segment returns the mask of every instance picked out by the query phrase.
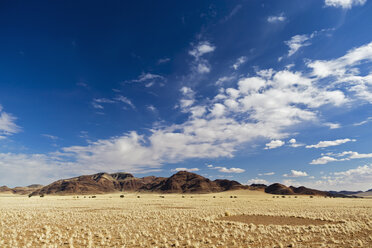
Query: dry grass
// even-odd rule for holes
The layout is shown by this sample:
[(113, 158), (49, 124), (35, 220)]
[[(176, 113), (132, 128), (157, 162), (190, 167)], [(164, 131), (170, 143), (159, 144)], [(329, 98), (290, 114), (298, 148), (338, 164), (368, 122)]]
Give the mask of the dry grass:
[[(120, 198), (120, 194), (99, 195), (95, 198), (66, 196), (25, 197), (4, 195), (0, 195), (0, 247), (160, 247), (323, 247), (372, 247), (372, 199), (337, 199), (299, 196), (298, 198), (277, 198), (258, 192), (241, 191), (215, 194), (185, 196), (173, 194), (161, 197), (157, 194), (143, 194), (137, 199), (138, 194), (125, 194), (125, 198)], [(225, 216), (232, 218), (227, 220), (220, 220)], [(296, 226), (290, 223), (296, 218)], [(238, 198), (230, 198), (231, 194)], [(302, 217), (303, 223), (298, 222)], [(253, 217), (255, 221), (248, 221)]]

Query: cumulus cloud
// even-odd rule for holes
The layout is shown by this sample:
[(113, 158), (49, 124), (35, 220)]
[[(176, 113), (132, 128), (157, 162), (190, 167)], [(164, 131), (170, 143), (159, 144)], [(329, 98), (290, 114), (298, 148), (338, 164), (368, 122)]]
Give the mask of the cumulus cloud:
[(2, 139), (6, 138), (6, 137), (17, 133), (21, 131), (21, 128), (15, 123), (17, 118), (10, 114), (4, 111), (3, 112), (3, 108), (0, 104), (0, 139)]
[(315, 159), (310, 162), (310, 164), (326, 164), (330, 162), (338, 161), (338, 160), (332, 157), (328, 156), (322, 156), (321, 158)]
[(357, 152), (349, 151), (345, 151), (341, 153), (330, 153), (322, 154), (322, 157), (314, 160), (309, 164), (326, 164), (330, 162), (341, 161), (346, 161), (350, 160), (355, 159), (372, 158), (372, 153), (362, 154), (361, 154)]
[[(28, 155), (23, 160), (31, 159), (35, 161), (40, 158), (41, 162), (47, 164), (61, 164), (72, 167), (77, 174), (83, 174), (105, 171), (111, 172), (122, 171), (137, 173), (157, 170), (167, 163), (176, 163), (188, 159), (205, 158), (224, 158), (233, 157), (241, 145), (260, 139), (281, 141), (289, 136), (288, 129), (303, 123), (317, 121), (321, 106), (339, 107), (348, 102), (352, 95), (353, 89), (348, 88), (340, 90), (340, 77), (345, 81), (346, 76), (358, 76), (357, 66), (372, 59), (372, 48), (369, 56), (371, 44), (350, 50), (344, 57), (328, 61), (311, 61), (307, 64), (312, 70), (312, 75), (299, 71), (292, 71), (288, 68), (278, 71), (272, 69), (257, 71), (255, 75), (240, 78), (235, 86), (221, 88), (217, 94), (209, 99), (198, 102), (193, 91), (187, 87), (181, 89), (180, 111), (184, 114), (184, 119), (178, 123), (160, 126), (155, 124), (148, 134), (142, 134), (134, 131), (106, 139), (101, 139), (90, 142), (86, 145), (64, 147), (53, 154), (46, 154), (46, 158)], [(14, 119), (10, 119), (1, 112), (4, 120), (0, 121), (2, 133), (16, 133), (14, 126), (5, 123), (14, 123)], [(208, 43), (196, 49), (192, 56), (196, 58), (212, 52), (215, 47)], [(217, 169), (229, 173), (243, 172), (243, 169), (221, 167)], [(369, 157), (365, 154), (346, 154), (345, 158)], [(320, 161), (326, 161), (336, 160), (344, 158), (330, 155), (323, 155), (328, 157)], [(9, 164), (0, 166), (0, 171), (5, 171), (16, 160), (8, 160)], [(333, 83), (323, 84), (322, 78), (329, 76)], [(319, 71), (319, 63), (332, 70)], [(95, 100), (96, 104), (104, 105), (106, 100)], [(363, 76), (362, 83), (367, 85), (369, 81)], [(352, 80), (351, 85), (361, 81)], [(351, 65), (355, 70), (350, 70)]]
[(332, 141), (321, 141), (317, 144), (313, 145), (307, 145), (306, 148), (323, 148), (332, 146), (336, 146), (349, 142), (354, 142), (357, 140), (355, 139), (351, 139), (345, 138), (347, 139), (340, 139)]
[(290, 147), (291, 147), (295, 148), (300, 147), (305, 145), (301, 143), (298, 143), (296, 139), (293, 138), (288, 141)]
[(196, 172), (200, 170), (197, 168), (177, 168), (170, 170), (173, 172), (185, 171), (192, 172)]
[(208, 61), (204, 58), (203, 57), (204, 55), (212, 52), (217, 48), (209, 42), (207, 41), (203, 41), (193, 46), (193, 47), (189, 52), (190, 55), (194, 57), (194, 61), (192, 65), (194, 71), (200, 74), (210, 73), (211, 67)]
[(272, 140), (272, 141), (266, 144), (265, 147), (266, 145), (265, 149), (274, 149), (282, 146), (286, 143), (284, 141), (278, 140)]
[(283, 174), (284, 177), (306, 177), (309, 175), (306, 172), (302, 171), (291, 170), (291, 173), (289, 174)]
[(342, 189), (349, 190), (367, 190), (371, 188), (372, 176), (372, 164), (367, 165), (359, 166), (358, 167), (349, 169), (344, 171), (335, 172), (328, 176), (321, 178), (324, 180), (319, 180), (315, 182), (316, 187), (330, 189), (338, 190)]
[(251, 179), (247, 181), (247, 185), (256, 184), (263, 184), (268, 185), (269, 183), (267, 180), (258, 178), (253, 178), (255, 179)]
[(193, 49), (189, 51), (189, 54), (196, 58), (199, 58), (205, 54), (210, 53), (214, 51), (216, 47), (211, 44), (210, 42), (206, 41), (202, 42), (200, 42), (200, 43), (193, 47)]
[(235, 167), (230, 168), (218, 166), (214, 166), (210, 164), (211, 165), (207, 165), (207, 167), (211, 169), (215, 169), (219, 171), (219, 172), (228, 173), (241, 173), (245, 172), (245, 170), (240, 168), (233, 168)]
[(329, 123), (324, 123), (324, 125), (329, 127), (331, 129), (336, 129), (341, 128), (341, 125), (338, 123), (333, 123), (327, 122)]
[(360, 5), (364, 5), (365, 4), (367, 0), (325, 0), (325, 5), (328, 6), (333, 7), (337, 7), (345, 9), (350, 9), (354, 6)]
[(269, 16), (267, 19), (267, 20), (269, 23), (273, 23), (284, 22), (286, 19), (285, 15), (283, 14), (285, 13), (280, 13), (279, 15), (275, 16)]

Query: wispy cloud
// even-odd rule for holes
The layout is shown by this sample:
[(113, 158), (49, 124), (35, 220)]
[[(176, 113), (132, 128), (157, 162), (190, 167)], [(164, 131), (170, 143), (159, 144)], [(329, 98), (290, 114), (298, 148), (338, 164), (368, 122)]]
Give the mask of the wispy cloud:
[(372, 158), (372, 153), (362, 154), (361, 154), (357, 152), (349, 151), (345, 151), (341, 153), (330, 153), (322, 154), (322, 157), (312, 160), (313, 161), (309, 164), (326, 164), (330, 162), (345, 161), (355, 159)]
[(21, 128), (15, 123), (17, 119), (17, 118), (10, 114), (4, 111), (3, 112), (3, 108), (0, 104), (0, 139), (3, 139), (9, 136), (20, 132), (21, 130)]
[(307, 145), (306, 148), (323, 148), (327, 147), (336, 146), (347, 143), (348, 142), (354, 142), (357, 140), (355, 139), (350, 139), (346, 138), (348, 139), (341, 139), (330, 141), (321, 141), (317, 144), (313, 145)]
[(53, 135), (47, 134), (42, 134), (42, 136), (43, 136), (54, 141), (59, 139), (59, 137)]
[(258, 176), (270, 176), (276, 174), (273, 172), (269, 172), (265, 173), (259, 173)]
[(147, 73), (141, 73), (143, 74), (139, 75), (137, 79), (131, 80), (131, 82), (146, 82), (146, 81), (158, 79), (162, 80), (166, 79), (162, 76), (157, 74)]
[(353, 126), (361, 126), (366, 124), (372, 121), (372, 117), (368, 117), (366, 120), (359, 122), (353, 124)]
[(164, 64), (169, 62), (172, 60), (169, 58), (162, 58), (158, 60), (157, 63), (158, 64)]
[(360, 5), (364, 5), (367, 1), (368, 0), (325, 0), (325, 5), (328, 6), (333, 7), (337, 7), (345, 9), (350, 9), (354, 6)]
[(233, 70), (238, 70), (240, 66), (244, 64), (247, 60), (247, 57), (245, 56), (241, 56), (243, 57), (239, 57), (235, 63), (234, 63), (232, 67), (235, 69)]
[(268, 22), (270, 23), (274, 23), (283, 22), (287, 19), (284, 14), (285, 13), (280, 13), (279, 15), (275, 16), (269, 16), (267, 19)]

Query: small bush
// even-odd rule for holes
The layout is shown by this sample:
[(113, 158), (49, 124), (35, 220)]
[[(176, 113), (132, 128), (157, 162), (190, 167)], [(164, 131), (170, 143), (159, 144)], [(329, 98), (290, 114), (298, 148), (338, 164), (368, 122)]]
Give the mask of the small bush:
[(92, 198), (96, 198), (95, 194), (94, 196), (90, 197)]
[(140, 196), (137, 196), (137, 198), (140, 198)]
[(40, 196), (41, 198), (44, 197), (44, 194), (41, 194)]
[(120, 195), (120, 198), (124, 198), (124, 195)]

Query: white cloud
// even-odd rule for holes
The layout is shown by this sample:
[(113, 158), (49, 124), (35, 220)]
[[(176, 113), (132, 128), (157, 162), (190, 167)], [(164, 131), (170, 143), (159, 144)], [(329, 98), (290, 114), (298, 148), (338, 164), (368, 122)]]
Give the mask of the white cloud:
[(117, 96), (115, 99), (116, 101), (124, 103), (128, 105), (132, 108), (135, 109), (135, 105), (133, 104), (131, 100), (128, 99), (128, 98), (121, 95)]
[(197, 168), (177, 168), (170, 170), (173, 172), (185, 171), (192, 172), (196, 172), (200, 170)]
[(338, 160), (332, 157), (328, 156), (322, 156), (322, 157), (311, 161), (310, 164), (326, 164), (330, 162), (338, 161)]
[(128, 98), (121, 95), (119, 95), (113, 99), (101, 98), (97, 98), (93, 99), (92, 104), (92, 105), (94, 108), (103, 110), (104, 108), (103, 104), (112, 104), (120, 102), (124, 103), (128, 105), (132, 108), (135, 109), (135, 107), (134, 105)]
[(265, 147), (266, 145), (265, 149), (274, 149), (282, 146), (286, 143), (284, 141), (278, 140), (272, 140), (272, 141), (266, 144)]
[(194, 61), (192, 65), (194, 71), (195, 71), (200, 74), (203, 74), (208, 73), (211, 71), (211, 67), (209, 63), (206, 59), (202, 58), (205, 54), (213, 52), (216, 48), (216, 47), (209, 42), (207, 41), (202, 41), (204, 42), (199, 42), (198, 44), (193, 46), (193, 47), (189, 52), (190, 55), (194, 57)]
[(285, 44), (289, 47), (288, 56), (289, 57), (296, 53), (301, 47), (307, 46), (311, 45), (311, 43), (307, 41), (311, 38), (310, 37), (309, 35), (294, 35), (289, 41), (285, 41)]
[(366, 120), (356, 123), (353, 124), (353, 126), (359, 126), (364, 125), (372, 121), (372, 117), (368, 117)]
[(270, 176), (276, 174), (273, 172), (268, 172), (266, 173), (260, 173), (257, 175), (262, 176)]
[(193, 49), (189, 51), (189, 54), (196, 58), (198, 58), (204, 55), (205, 54), (210, 53), (214, 51), (216, 47), (211, 44), (210, 42), (206, 41), (202, 42), (200, 42), (200, 43), (193, 47)]
[(162, 58), (158, 60), (157, 63), (158, 64), (163, 64), (167, 63), (172, 59), (168, 58)]
[(311, 61), (307, 63), (307, 66), (312, 69), (312, 75), (320, 79), (328, 77), (332, 79), (333, 83), (329, 87), (343, 87), (351, 97), (372, 103), (372, 75), (370, 72), (366, 74), (361, 74), (360, 66), (372, 62), (372, 41), (371, 43), (349, 50), (345, 55), (339, 58), (327, 61), (321, 60)]
[(247, 181), (247, 185), (256, 184), (263, 184), (268, 185), (269, 183), (268, 181), (264, 179), (254, 178), (255, 179), (251, 179)]
[(209, 64), (202, 62), (200, 62), (197, 66), (197, 71), (202, 74), (205, 73), (209, 73), (211, 69), (209, 65)]
[(156, 107), (152, 105), (148, 105), (147, 108), (148, 110), (153, 112), (157, 111)]
[(332, 141), (320, 141), (318, 144), (314, 145), (307, 145), (306, 148), (323, 148), (332, 146), (336, 146), (349, 142), (354, 142), (357, 140), (353, 139), (348, 139), (349, 138), (345, 139), (340, 139)]
[(311, 45), (311, 44), (310, 40), (317, 36), (326, 32), (328, 32), (333, 30), (335, 29), (323, 29), (319, 31), (315, 31), (310, 34), (305, 34), (292, 36), (290, 40), (284, 42), (289, 48), (288, 54), (287, 57), (289, 57), (296, 53), (300, 48)]
[(131, 81), (132, 82), (143, 82), (151, 80), (155, 80), (157, 79), (164, 80), (165, 78), (163, 76), (155, 74), (149, 73), (142, 73), (138, 78)]
[(235, 63), (234, 63), (232, 67), (235, 69), (233, 70), (236, 70), (243, 64), (247, 61), (247, 57), (243, 56), (241, 57), (239, 57)]
[(306, 172), (302, 171), (291, 170), (291, 173), (289, 174), (283, 174), (284, 177), (306, 177), (309, 175)]
[(58, 137), (53, 135), (47, 134), (43, 134), (41, 135), (52, 140), (57, 140), (60, 138)]
[(309, 164), (327, 164), (328, 162), (343, 161), (347, 161), (353, 159), (359, 159), (368, 158), (372, 158), (372, 153), (362, 154), (361, 154), (357, 152), (349, 151), (345, 151), (341, 153), (332, 153), (322, 154), (322, 157), (314, 160)]
[(371, 188), (372, 176), (372, 164), (361, 166), (344, 171), (335, 172), (328, 176), (323, 178), (323, 180), (318, 180), (315, 185), (318, 187), (337, 190), (367, 190)]
[(240, 168), (233, 168), (235, 167), (230, 168), (218, 166), (214, 166), (210, 164), (211, 165), (207, 165), (207, 167), (211, 169), (215, 169), (219, 171), (219, 172), (228, 173), (241, 173), (245, 172), (245, 170)]
[(221, 77), (217, 80), (215, 84), (218, 86), (220, 86), (227, 82), (230, 82), (236, 78), (233, 76), (224, 76), (222, 77)]
[(335, 7), (339, 7), (345, 9), (350, 9), (354, 6), (359, 5), (363, 5), (365, 4), (367, 0), (325, 0), (325, 5), (328, 6)]
[(21, 131), (21, 129), (15, 122), (17, 118), (10, 114), (4, 111), (3, 112), (3, 108), (0, 104), (0, 139), (3, 139), (10, 135), (16, 134), (17, 133)]
[(282, 13), (277, 16), (269, 16), (267, 19), (267, 21), (270, 23), (274, 23), (283, 22), (287, 19), (286, 18), (284, 14), (285, 13)]
[(327, 122), (329, 123), (324, 123), (324, 125), (329, 127), (331, 129), (337, 129), (341, 127), (342, 126), (338, 123), (333, 123)]
[(295, 148), (300, 147), (305, 145), (301, 143), (297, 143), (296, 139), (293, 138), (288, 141), (290, 147), (291, 147)]
[(241, 173), (245, 172), (245, 170), (240, 168), (236, 168), (232, 167), (232, 168), (221, 167), (219, 168), (218, 169), (219, 172), (230, 173)]
[[(321, 108), (327, 104), (327, 108), (344, 106), (353, 95), (344, 95), (350, 93), (348, 89), (340, 88), (340, 84), (322, 84), (324, 75), (340, 75), (345, 81), (345, 75), (357, 75), (356, 70), (341, 70), (347, 74), (333, 68), (342, 68), (340, 64), (354, 67), (371, 58), (366, 55), (370, 51), (367, 45), (353, 50), (343, 57), (332, 61), (321, 61), (332, 68), (331, 73), (318, 75), (317, 70), (313, 69), (313, 75), (287, 69), (279, 71), (269, 70), (257, 71), (255, 75), (241, 78), (236, 87), (230, 86), (230, 90), (222, 88), (214, 98), (199, 101), (195, 98), (195, 94), (189, 87), (181, 90), (183, 101), (179, 110), (185, 115), (183, 122), (161, 126), (154, 125), (150, 134), (144, 135), (134, 131), (106, 139), (102, 139), (91, 142), (87, 145), (65, 147), (54, 154), (46, 154), (46, 158), (30, 155), (25, 155), (24, 160), (49, 160), (45, 164), (60, 164), (74, 168), (73, 172), (77, 174), (94, 173), (100, 171), (124, 171), (136, 173), (158, 169), (166, 163), (176, 163), (188, 159), (205, 158), (224, 158), (233, 157), (236, 151), (244, 144), (258, 140), (281, 140), (289, 137), (288, 129), (306, 122), (317, 122)], [(368, 157), (368, 154), (349, 154), (342, 157), (327, 155), (329, 159), (322, 157), (323, 161), (333, 161), (345, 158)], [(0, 166), (0, 171), (7, 174), (7, 169), (16, 160), (8, 160), (8, 164)], [(240, 172), (244, 169), (220, 167), (221, 171)], [(204, 54), (213, 49), (204, 47), (198, 50), (198, 54)], [(315, 62), (309, 62), (308, 66), (312, 69)], [(363, 83), (367, 84), (369, 79), (363, 78)], [(102, 100), (98, 100), (95, 104), (104, 104)], [(64, 170), (56, 170), (64, 176)], [(5, 125), (9, 131), (9, 125)]]

